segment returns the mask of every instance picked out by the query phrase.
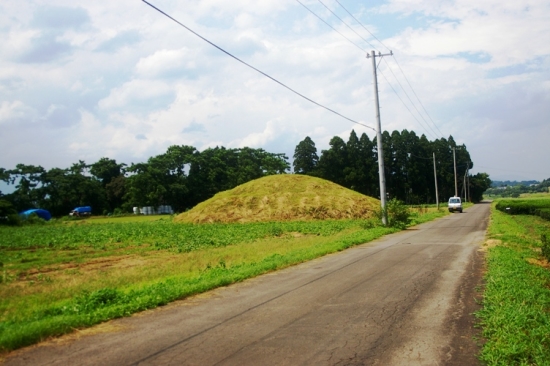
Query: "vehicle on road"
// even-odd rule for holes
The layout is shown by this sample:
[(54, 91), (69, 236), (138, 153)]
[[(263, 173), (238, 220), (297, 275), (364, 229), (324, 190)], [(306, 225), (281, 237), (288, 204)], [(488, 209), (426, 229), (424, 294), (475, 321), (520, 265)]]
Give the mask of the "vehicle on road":
[(461, 199), (460, 197), (453, 196), (455, 197), (451, 197), (448, 202), (448, 208), (449, 212), (454, 212), (458, 211), (458, 212), (462, 213), (463, 209)]
[(69, 215), (72, 216), (90, 216), (92, 210), (90, 206), (84, 206), (80, 207), (77, 207), (70, 212)]

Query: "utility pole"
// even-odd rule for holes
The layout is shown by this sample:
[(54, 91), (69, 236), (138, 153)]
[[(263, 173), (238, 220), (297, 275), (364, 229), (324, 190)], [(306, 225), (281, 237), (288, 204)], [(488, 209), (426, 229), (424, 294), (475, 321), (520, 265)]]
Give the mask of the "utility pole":
[(469, 169), (471, 162), (469, 162), (468, 165), (467, 181), (468, 197), (469, 201), (467, 202), (471, 202), (471, 194), (470, 190), (469, 173)]
[(464, 201), (467, 202), (467, 198), (466, 181), (466, 173), (463, 178), (463, 182), (464, 194)]
[(377, 73), (376, 57), (390, 56), (394, 55), (391, 50), (389, 54), (382, 54), (379, 52), (377, 56), (374, 50), (372, 50), (370, 56), (367, 52), (367, 58), (372, 58), (374, 88), (375, 108), (377, 124), (376, 128), (377, 136), (378, 162), (379, 168), (379, 174), (380, 194), (382, 213), (382, 221), (384, 225), (387, 225), (386, 198), (386, 186), (384, 168), (384, 162), (381, 127), (380, 112), (378, 93), (377, 78)]
[(455, 197), (458, 197), (457, 184), (457, 175), (456, 164), (456, 160), (455, 147), (453, 147), (453, 154), (454, 170), (455, 188)]
[(436, 170), (436, 166), (435, 153), (433, 153), (433, 157), (434, 175), (435, 184), (436, 200), (437, 208), (439, 211), (439, 205), (438, 192), (437, 175)]

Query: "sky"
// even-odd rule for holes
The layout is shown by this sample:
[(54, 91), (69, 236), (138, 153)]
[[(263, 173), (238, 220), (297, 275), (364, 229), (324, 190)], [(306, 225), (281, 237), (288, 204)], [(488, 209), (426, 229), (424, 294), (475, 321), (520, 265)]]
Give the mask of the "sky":
[(352, 129), (374, 139), (376, 125), (372, 61), (365, 56), (373, 50), (390, 55), (376, 58), (382, 130), (410, 130), (431, 140), (452, 136), (458, 144), (465, 144), (475, 165), (471, 173), (485, 172), (494, 180), (542, 180), (550, 177), (550, 3), (546, 0), (373, 0), (231, 0), (150, 0), (151, 4), (227, 52), (315, 102), (336, 111), (340, 116), (316, 105), (224, 53), (140, 0), (94, 1), (72, 0), (3, 0), (0, 9), (0, 167), (11, 169), (20, 164), (67, 168), (81, 159), (90, 165), (104, 156), (126, 164), (145, 162), (149, 157), (165, 153), (170, 145), (192, 145), (200, 151), (216, 146), (261, 148), (271, 153), (285, 153), (292, 162), (295, 146), (307, 136), (315, 142), (319, 156), (335, 135), (347, 140)]

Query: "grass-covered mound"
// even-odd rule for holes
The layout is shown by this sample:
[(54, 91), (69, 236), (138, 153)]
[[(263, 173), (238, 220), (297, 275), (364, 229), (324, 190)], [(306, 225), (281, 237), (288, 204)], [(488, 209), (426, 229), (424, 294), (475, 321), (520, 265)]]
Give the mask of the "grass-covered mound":
[(331, 219), (356, 219), (371, 218), (380, 207), (380, 201), (345, 188), (329, 181), (309, 176), (292, 174), (268, 176), (246, 183), (228, 191), (220, 192), (210, 199), (201, 203), (189, 211), (181, 214), (174, 219), (178, 222), (197, 223), (216, 223), (277, 221)]

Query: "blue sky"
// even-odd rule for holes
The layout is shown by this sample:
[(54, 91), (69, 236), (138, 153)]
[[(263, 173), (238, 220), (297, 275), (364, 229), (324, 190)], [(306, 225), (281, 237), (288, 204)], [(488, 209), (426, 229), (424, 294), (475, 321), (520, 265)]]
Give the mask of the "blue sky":
[[(382, 128), (388, 131), (410, 129), (431, 139), (451, 136), (468, 147), (475, 165), (473, 172), (487, 172), (494, 180), (550, 179), (550, 92), (550, 4), (544, 0), (511, 1), (431, 0), (352, 1), (346, 0), (299, 0), (340, 33), (334, 31), (295, 0), (232, 1), (210, 0), (195, 1), (151, 0), (153, 4), (214, 43), (308, 97), (352, 119), (373, 127), (375, 123), (371, 62), (364, 57), (373, 47), (385, 54), (391, 49), (396, 56), (384, 58), (379, 67), (379, 80)], [(262, 148), (292, 157), (296, 145), (309, 135), (320, 150), (327, 148), (330, 138), (337, 135), (347, 140), (351, 130), (374, 137), (373, 131), (337, 116), (306, 101), (226, 55), (138, 0), (94, 2), (76, 0), (22, 1), (7, 0), (0, 3), (0, 166), (9, 169), (20, 163), (63, 168), (81, 160), (92, 163), (106, 156), (128, 164), (145, 161), (151, 156), (164, 153), (169, 145), (191, 145), (201, 150), (214, 146)], [(345, 21), (353, 31), (336, 18), (327, 7)], [(362, 23), (357, 24), (343, 7)]]

